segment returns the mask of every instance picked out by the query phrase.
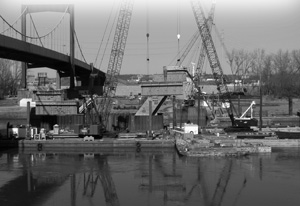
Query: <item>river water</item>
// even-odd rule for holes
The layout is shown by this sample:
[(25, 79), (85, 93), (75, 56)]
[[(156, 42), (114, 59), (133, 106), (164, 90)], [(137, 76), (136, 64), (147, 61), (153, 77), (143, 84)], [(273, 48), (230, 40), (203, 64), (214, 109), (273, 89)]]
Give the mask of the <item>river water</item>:
[(144, 206), (177, 205), (232, 206), (237, 205), (248, 206), (300, 206), (300, 148), (275, 148), (271, 154), (255, 155), (239, 158), (200, 158), (180, 157), (174, 149), (156, 150), (148, 150), (142, 149), (137, 151), (116, 149), (104, 151), (88, 151), (76, 152), (71, 149), (63, 151), (40, 151), (12, 150), (0, 152), (0, 206), (7, 206), (86, 206), (130, 206), (139, 205)]

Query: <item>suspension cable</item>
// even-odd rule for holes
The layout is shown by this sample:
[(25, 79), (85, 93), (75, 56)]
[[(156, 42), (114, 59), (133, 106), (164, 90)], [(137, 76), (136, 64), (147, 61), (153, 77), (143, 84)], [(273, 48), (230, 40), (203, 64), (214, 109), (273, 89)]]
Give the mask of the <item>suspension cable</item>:
[[(27, 9), (27, 7), (25, 7), (25, 8), (22, 12), (20, 16), (11, 24), (13, 28), (13, 24), (14, 26), (24, 14)], [(1, 32), (0, 33), (2, 34), (6, 32), (6, 31), (10, 29), (10, 27), (6, 29)]]
[(68, 9), (68, 6), (65, 11), (65, 12), (60, 20), (52, 30), (46, 34), (42, 36), (38, 37), (34, 37), (28, 36), (25, 34), (23, 34), (12, 26), (9, 22), (6, 21), (4, 17), (0, 14), (0, 18), (4, 21), (5, 21), (6, 24), (15, 31), (22, 36), (30, 39), (34, 39), (43, 38), (47, 36), (51, 33), (60, 25), (66, 14)]
[(85, 62), (86, 64), (87, 62), (84, 56), (80, 45), (78, 39), (75, 29), (74, 32), (76, 40), (77, 43), (81, 54)]
[(31, 14), (30, 12), (29, 16), (30, 14), (30, 18), (32, 23), (37, 36), (42, 46), (43, 48), (44, 46), (39, 35), (36, 27)]

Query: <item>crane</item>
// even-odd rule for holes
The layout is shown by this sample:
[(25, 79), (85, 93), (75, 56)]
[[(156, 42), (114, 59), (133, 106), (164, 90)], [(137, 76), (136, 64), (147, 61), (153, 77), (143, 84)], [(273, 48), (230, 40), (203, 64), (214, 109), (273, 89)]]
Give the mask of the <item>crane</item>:
[[(133, 0), (122, 0), (118, 16), (110, 57), (108, 64), (107, 72), (104, 84), (103, 91), (103, 95), (99, 101), (95, 101), (93, 89), (95, 79), (97, 72), (93, 70), (90, 75), (89, 88), (89, 97), (85, 103), (79, 107), (79, 111), (80, 113), (84, 111), (87, 113), (91, 120), (91, 124), (87, 125), (84, 125), (83, 129), (81, 129), (79, 136), (84, 137), (90, 135), (93, 137), (101, 137), (107, 128), (107, 124), (112, 105), (112, 100), (115, 95), (117, 84), (117, 77), (120, 73), (123, 58), (130, 24), (132, 14), (133, 6)], [(93, 117), (96, 116), (96, 121)], [(94, 115), (91, 115), (92, 111)], [(91, 63), (91, 68), (93, 68), (92, 65)]]
[[(196, 87), (197, 92), (201, 93), (200, 87), (200, 77), (201, 71), (202, 71), (206, 56), (203, 42), (201, 45), (200, 51), (200, 55), (197, 64), (196, 68), (196, 72), (191, 78), (195, 87)], [(198, 29), (197, 30), (193, 35), (186, 48), (183, 52), (181, 56), (178, 60), (176, 64), (176, 66), (181, 66), (182, 63), (187, 56), (191, 49), (195, 44), (199, 38), (200, 37), (200, 33)], [(210, 31), (213, 23), (216, 1), (214, 0), (210, 11), (209, 13), (209, 17), (206, 21), (209, 26)], [(194, 98), (190, 99), (184, 100), (185, 105), (190, 106), (190, 105), (194, 105)], [(206, 102), (210, 110), (212, 110), (212, 109), (206, 97), (207, 96), (203, 96), (204, 101)], [(215, 116), (213, 112), (211, 117), (215, 118)], [(190, 96), (195, 97), (195, 93)]]
[(236, 127), (247, 130), (251, 126), (257, 126), (258, 121), (253, 118), (243, 118), (245, 117), (237, 118), (233, 117), (236, 113), (233, 105), (231, 100), (231, 96), (227, 85), (227, 81), (224, 75), (214, 44), (207, 21), (205, 17), (203, 9), (199, 2), (194, 1), (196, 0), (191, 0), (191, 5), (193, 12), (202, 40), (206, 54), (208, 58), (217, 87), (218, 92), (220, 95), (230, 118), (232, 125), (232, 127)]
[(117, 81), (117, 77), (120, 73), (123, 58), (129, 29), (132, 14), (133, 6), (133, 0), (123, 0), (120, 9), (115, 32), (109, 61), (107, 71), (106, 79), (104, 84), (103, 93), (103, 97), (101, 102), (98, 106), (98, 110), (100, 114), (101, 118), (101, 123), (106, 129), (109, 115), (112, 105), (112, 99), (115, 95), (118, 82)]

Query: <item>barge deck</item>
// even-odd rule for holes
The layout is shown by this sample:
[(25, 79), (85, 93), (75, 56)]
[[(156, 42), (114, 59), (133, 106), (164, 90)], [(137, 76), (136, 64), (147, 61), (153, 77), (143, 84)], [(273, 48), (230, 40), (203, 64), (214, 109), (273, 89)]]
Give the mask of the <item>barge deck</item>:
[[(18, 148), (25, 149), (29, 148), (37, 150), (52, 149), (68, 149), (73, 148), (74, 150), (78, 149), (92, 148), (90, 149), (113, 148), (127, 148), (142, 149), (149, 148), (147, 149), (166, 148), (175, 148), (175, 139), (156, 139), (152, 140), (135, 138), (129, 139), (106, 139), (90, 141), (84, 141), (81, 139), (73, 139), (68, 139), (41, 140), (0, 140), (0, 148), (5, 149), (14, 148)], [(252, 145), (258, 144), (266, 146), (275, 147), (300, 147), (300, 139), (228, 139), (220, 137), (208, 137), (210, 138), (201, 140), (208, 143), (207, 144), (214, 142), (218, 144), (229, 145), (254, 144)], [(214, 140), (211, 139), (214, 138)]]

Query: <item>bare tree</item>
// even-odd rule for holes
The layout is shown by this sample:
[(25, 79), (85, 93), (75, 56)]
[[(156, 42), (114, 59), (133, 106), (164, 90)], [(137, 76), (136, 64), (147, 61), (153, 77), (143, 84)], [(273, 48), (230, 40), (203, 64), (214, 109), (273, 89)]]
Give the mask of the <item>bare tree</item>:
[(231, 69), (236, 80), (237, 79), (242, 83), (240, 84), (244, 84), (245, 79), (249, 77), (249, 76), (252, 72), (252, 54), (244, 50), (232, 50), (231, 55), (231, 59), (230, 63)]
[(292, 54), (293, 68), (294, 66), (297, 71), (298, 72), (300, 72), (300, 50), (294, 50), (293, 49)]
[[(266, 65), (266, 57), (265, 50), (261, 49), (255, 49), (253, 53), (249, 54), (251, 55), (251, 70), (251, 75), (253, 79), (258, 80), (259, 80), (259, 85), (257, 84), (252, 85), (252, 87), (257, 88), (261, 88), (262, 84), (262, 79), (263, 79), (262, 75)], [(258, 92), (258, 90), (255, 91)]]
[(17, 61), (15, 61), (14, 60), (13, 65), (11, 69), (12, 76), (11, 85), (11, 93), (15, 95), (17, 94), (19, 87), (20, 89), (21, 79), (21, 74), (22, 76), (21, 71), (22, 73), (21, 67), (21, 63)]
[(3, 93), (3, 95), (16, 95), (19, 87), (20, 74), (21, 74), (19, 65), (17, 62), (6, 59), (0, 59), (0, 88), (2, 89)]
[(296, 62), (294, 57), (293, 59), (293, 52), (287, 52), (289, 51), (284, 52), (280, 49), (277, 54), (273, 55), (273, 68), (275, 72), (275, 73), (270, 80), (271, 89), (273, 94), (276, 96), (280, 97), (285, 98), (288, 100), (289, 110), (289, 115), (292, 115), (293, 109), (293, 98), (298, 97), (300, 93), (299, 91), (300, 85), (299, 80), (298, 82), (299, 76), (299, 68), (295, 62)]
[(10, 88), (9, 87), (11, 80), (11, 74), (10, 69), (11, 65), (11, 61), (6, 59), (0, 59), (0, 87), (2, 91), (2, 95), (0, 96), (7, 95)]

